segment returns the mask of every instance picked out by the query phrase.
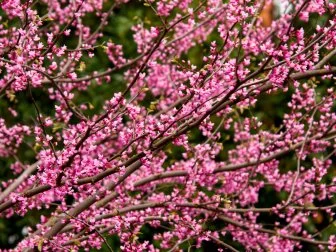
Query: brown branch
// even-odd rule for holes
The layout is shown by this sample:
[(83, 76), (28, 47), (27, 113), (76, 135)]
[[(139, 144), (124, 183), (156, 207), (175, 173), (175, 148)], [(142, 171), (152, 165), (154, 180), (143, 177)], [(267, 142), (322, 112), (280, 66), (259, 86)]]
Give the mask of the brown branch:
[[(87, 198), (72, 209), (67, 213), (70, 215), (76, 217), (82, 212), (89, 208), (92, 205), (96, 202), (103, 196), (104, 196), (105, 192), (99, 191), (97, 191), (97, 192)], [(136, 170), (140, 168), (141, 164), (141, 162), (140, 161), (136, 161), (127, 168), (125, 174), (119, 178), (117, 182), (116, 183), (112, 182), (106, 186), (106, 190), (111, 191), (117, 186), (121, 183)], [(61, 231), (69, 222), (69, 220), (64, 218), (62, 218), (56, 222), (50, 229), (50, 230), (43, 235), (44, 239), (50, 239)]]
[(37, 162), (33, 164), (28, 166), (21, 174), (21, 175), (14, 180), (0, 195), (0, 202), (2, 201), (12, 192), (31, 174), (36, 170), (39, 164), (39, 162)]
[(304, 242), (315, 245), (326, 245), (324, 246), (330, 245), (329, 242), (323, 241), (319, 241), (311, 239), (293, 235), (286, 234), (282, 234), (273, 230), (263, 228), (253, 227), (253, 228), (247, 225), (229, 218), (222, 215), (218, 217), (225, 222), (237, 227), (238, 227), (244, 230), (254, 230), (260, 232), (269, 234), (283, 238), (300, 242)]
[[(285, 155), (292, 151), (293, 151), (305, 144), (305, 140), (300, 142), (296, 144), (295, 144), (287, 149), (277, 152), (267, 157), (262, 158), (255, 160), (239, 164), (231, 164), (220, 168), (216, 168), (213, 172), (214, 174), (224, 172), (235, 171), (252, 166), (259, 164), (268, 162)], [(184, 176), (188, 176), (188, 172), (183, 170), (177, 170), (175, 171), (169, 171), (155, 174), (139, 180), (134, 183), (135, 188), (136, 187), (141, 186), (150, 182), (167, 178)], [(313, 140), (319, 139), (318, 135), (310, 138), (309, 137), (306, 141), (309, 142)], [(333, 131), (328, 134), (328, 136), (336, 137), (336, 131)]]
[(231, 251), (238, 252), (240, 251), (236, 249), (230, 245), (226, 243), (225, 243), (219, 239), (211, 235), (209, 235), (207, 236), (213, 240), (227, 249)]
[(333, 50), (329, 52), (325, 57), (324, 55), (324, 58), (317, 63), (314, 67), (315, 69), (319, 69), (321, 68), (333, 58), (336, 54), (336, 48), (333, 49)]
[[(142, 210), (149, 208), (162, 208), (171, 207), (172, 202), (149, 202), (140, 204), (129, 206), (119, 209), (117, 209), (111, 213), (107, 214), (103, 214), (95, 217), (96, 220), (100, 220), (117, 216), (133, 211), (137, 211)], [(250, 226), (222, 215), (218, 215), (218, 212), (229, 211), (231, 209), (225, 209), (208, 207), (204, 204), (196, 204), (187, 202), (185, 203), (174, 203), (176, 208), (185, 208), (185, 207), (202, 209), (206, 211), (215, 212), (221, 220), (225, 221), (225, 222), (245, 230), (251, 230)], [(252, 230), (260, 232), (266, 233), (288, 239), (301, 242), (306, 242), (315, 245), (329, 245), (329, 243), (324, 241), (320, 241), (302, 237), (288, 234), (282, 234), (277, 232), (273, 230), (262, 228), (257, 227), (253, 227)], [(262, 211), (266, 212), (271, 210), (269, 207), (264, 209), (259, 209), (261, 213)], [(64, 246), (73, 244), (74, 240), (65, 243)], [(336, 203), (335, 205), (330, 206), (324, 209), (330, 209), (336, 207)], [(252, 207), (251, 209), (246, 209), (246, 211), (255, 211)], [(310, 208), (315, 210), (321, 210), (321, 206), (320, 208)], [(309, 208), (303, 208), (305, 207), (299, 208), (296, 209), (304, 209), (308, 210)], [(244, 210), (240, 212), (245, 212), (245, 208)]]
[[(302, 73), (296, 73), (291, 75), (292, 79), (311, 77), (317, 75), (335, 72), (335, 67), (330, 70), (323, 69), (317, 70), (312, 70)], [(113, 168), (100, 173), (93, 177), (87, 177), (79, 180), (80, 183), (78, 185), (94, 182), (96, 182), (117, 171)], [(49, 190), (52, 188), (50, 185), (43, 185), (36, 188), (31, 189), (23, 194), (26, 197), (31, 197), (42, 192)], [(177, 132), (179, 133), (174, 133), (170, 136), (166, 137), (161, 140), (161, 147), (166, 144), (172, 139), (180, 135), (183, 131)], [(0, 205), (0, 213), (16, 204), (9, 200)], [(211, 112), (212, 114), (216, 113), (227, 106), (231, 103), (233, 103), (232, 101), (228, 101), (223, 103)], [(269, 83), (265, 84), (260, 90), (263, 92), (270, 90), (273, 86)], [(184, 131), (196, 126), (198, 124), (192, 124), (190, 125), (184, 125)], [(137, 160), (142, 157), (143, 157), (143, 153), (140, 153), (129, 160)], [(236, 165), (240, 168), (232, 167), (227, 167), (222, 171), (228, 171), (242, 168), (238, 165)], [(238, 103), (238, 100), (234, 101)], [(250, 165), (254, 165), (252, 162)]]
[(73, 16), (69, 23), (68, 24), (64, 26), (62, 30), (60, 31), (52, 42), (50, 46), (48, 48), (41, 56), (42, 57), (46, 56), (46, 54), (50, 52), (57, 42), (61, 37), (63, 35), (64, 31), (68, 29), (68, 27), (70, 27), (75, 20), (76, 18), (76, 14), (78, 13), (82, 6), (84, 2), (84, 0), (82, 0), (82, 1), (78, 6), (73, 14)]

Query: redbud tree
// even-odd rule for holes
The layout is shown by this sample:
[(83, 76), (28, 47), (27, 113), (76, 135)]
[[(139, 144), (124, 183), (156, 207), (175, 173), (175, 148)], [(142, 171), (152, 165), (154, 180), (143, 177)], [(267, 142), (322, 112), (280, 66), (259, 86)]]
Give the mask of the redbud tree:
[(12, 246), (15, 251), (72, 251), (96, 249), (131, 251), (229, 251), (323, 251), (335, 249), (336, 242), (334, 222), (336, 205), (335, 151), (336, 123), (334, 82), (336, 46), (336, 3), (331, 0), (284, 0), (281, 13), (273, 7), (273, 17), (269, 25), (265, 25), (260, 15), (264, 7), (273, 3), (269, 0), (215, 0), (201, 1), (183, 0), (141, 1), (115, 0), (2, 0), (0, 14), (0, 141), (1, 174), (0, 205), (1, 223), (7, 223), (3, 229), (10, 229), (13, 221), (26, 220), (34, 214), (39, 220), (25, 225)]

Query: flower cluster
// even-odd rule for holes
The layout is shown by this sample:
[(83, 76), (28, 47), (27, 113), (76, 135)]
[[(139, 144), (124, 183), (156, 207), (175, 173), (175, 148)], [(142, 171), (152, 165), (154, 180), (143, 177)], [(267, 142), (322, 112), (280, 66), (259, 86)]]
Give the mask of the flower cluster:
[[(15, 244), (15, 251), (64, 251), (106, 247), (112, 250), (108, 237), (118, 235), (121, 251), (178, 251), (186, 246), (198, 248), (210, 243), (221, 251), (228, 249), (235, 251), (296, 251), (314, 247), (322, 250), (335, 249), (335, 237), (325, 232), (333, 223), (322, 226), (321, 215), (328, 222), (335, 217), (336, 178), (334, 168), (336, 141), (335, 81), (336, 29), (336, 4), (325, 1), (292, 0), (289, 5), (290, 10), (283, 13), (266, 28), (258, 14), (274, 1), (228, 0), (195, 1), (185, 0), (145, 1), (143, 6), (129, 1), (77, 0), (33, 1), (4, 0), (1, 4), (0, 35), (0, 156), (16, 178), (4, 179), (0, 191), (0, 218), (11, 218), (18, 213), (23, 218), (31, 211), (42, 210), (39, 224), (29, 227), (26, 236)], [(147, 15), (128, 20), (126, 13), (129, 8), (140, 9)], [(150, 239), (141, 233), (145, 227), (153, 229)], [(112, 25), (124, 22), (131, 25), (120, 28)], [(25, 109), (35, 112), (25, 117)]]

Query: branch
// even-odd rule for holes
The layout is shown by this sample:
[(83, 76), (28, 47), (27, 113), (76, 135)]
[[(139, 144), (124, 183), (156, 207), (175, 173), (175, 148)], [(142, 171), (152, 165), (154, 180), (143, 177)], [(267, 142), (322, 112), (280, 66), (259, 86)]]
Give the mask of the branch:
[[(282, 150), (267, 157), (262, 158), (259, 160), (255, 160), (239, 164), (231, 164), (220, 168), (216, 168), (213, 172), (214, 174), (222, 172), (236, 171), (246, 167), (253, 166), (257, 164), (265, 163), (273, 160), (277, 158), (285, 155), (292, 151), (293, 151), (300, 147), (304, 145), (306, 141), (302, 141), (286, 149)], [(177, 170), (175, 171), (169, 171), (155, 174), (139, 180), (134, 183), (135, 188), (136, 187), (141, 186), (150, 182), (167, 178), (185, 176), (189, 175), (188, 171), (181, 170)], [(307, 139), (307, 142), (318, 139), (320, 137), (316, 136)], [(332, 131), (327, 135), (334, 137), (336, 137), (336, 131)]]
[(266, 233), (283, 238), (296, 241), (310, 243), (308, 244), (319, 245), (323, 245), (327, 246), (331, 244), (330, 243), (325, 241), (319, 241), (302, 237), (293, 235), (286, 234), (282, 234), (273, 230), (255, 227), (253, 228), (247, 225), (229, 218), (222, 215), (220, 215), (219, 218), (224, 221), (230, 224), (240, 228), (244, 230), (248, 230), (252, 231), (254, 230), (260, 232)]
[(0, 195), (0, 202), (2, 201), (12, 192), (31, 174), (36, 170), (39, 164), (39, 162), (37, 162), (29, 166), (22, 172), (20, 176), (16, 178), (14, 182), (7, 187)]
[(316, 69), (320, 69), (321, 68), (328, 62), (336, 55), (336, 48), (335, 48), (325, 56), (320, 62), (316, 64), (314, 68)]
[[(80, 203), (68, 212), (67, 214), (76, 217), (81, 213), (87, 209), (96, 202), (103, 196), (104, 196), (105, 192), (100, 190), (95, 193), (91, 196), (87, 198)], [(117, 186), (121, 183), (136, 170), (140, 168), (141, 164), (141, 162), (140, 161), (136, 161), (127, 168), (125, 174), (121, 177), (120, 177), (116, 183), (112, 182), (106, 186), (106, 190), (111, 191)], [(70, 220), (66, 218), (62, 218), (56, 222), (50, 229), (50, 230), (43, 235), (44, 239), (50, 239), (61, 231), (70, 221)]]
[(236, 249), (230, 245), (226, 243), (225, 243), (219, 239), (211, 235), (208, 235), (209, 239), (210, 238), (221, 245), (227, 249), (228, 249), (235, 252), (239, 252), (240, 251)]

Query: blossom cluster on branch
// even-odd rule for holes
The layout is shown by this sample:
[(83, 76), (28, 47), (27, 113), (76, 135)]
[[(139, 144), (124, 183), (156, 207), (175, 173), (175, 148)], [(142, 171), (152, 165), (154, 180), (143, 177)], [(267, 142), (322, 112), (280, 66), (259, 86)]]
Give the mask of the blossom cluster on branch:
[[(6, 111), (0, 113), (0, 158), (7, 160), (14, 177), (2, 182), (0, 194), (0, 218), (10, 218), (14, 215), (26, 216), (31, 211), (49, 210), (47, 215), (41, 215), (40, 223), (28, 228), (28, 233), (16, 246), (15, 251), (74, 251), (104, 246), (112, 250), (106, 237), (118, 235), (121, 251), (179, 251), (186, 244), (200, 248), (203, 241), (212, 241), (222, 251), (298, 251), (308, 244), (322, 251), (336, 249), (336, 236), (320, 236), (322, 230), (308, 231), (305, 224), (322, 213), (333, 222), (336, 208), (336, 180), (334, 167), (336, 142), (335, 80), (336, 30), (336, 3), (328, 0), (287, 0), (288, 10), (265, 26), (259, 16), (264, 6), (271, 4), (271, 0), (215, 0), (201, 1), (181, 0), (147, 1), (139, 3), (151, 14), (149, 20), (136, 19), (130, 28), (136, 48), (131, 58), (125, 45), (110, 38), (106, 31), (116, 29), (111, 23), (112, 18), (121, 14), (119, 10), (135, 3), (125, 0), (3, 0), (0, 6), (0, 104), (6, 104)], [(88, 91), (101, 89), (110, 92), (100, 105), (93, 106)], [(259, 196), (266, 187), (283, 196), (271, 206)], [(264, 121), (259, 113), (276, 113), (278, 109), (283, 111), (277, 125)], [(139, 239), (144, 224), (154, 229), (152, 240)], [(263, 101), (278, 96), (288, 97), (274, 107), (263, 106)], [(25, 117), (17, 107), (28, 102), (36, 113)], [(190, 57), (193, 48), (203, 48), (195, 64)], [(19, 154), (27, 147), (33, 158)], [(122, 75), (122, 84), (113, 77), (115, 73)], [(95, 70), (100, 60), (108, 63)], [(264, 222), (268, 217), (272, 223)]]

